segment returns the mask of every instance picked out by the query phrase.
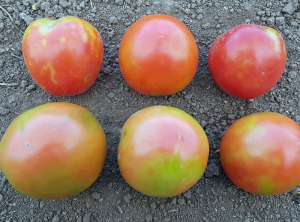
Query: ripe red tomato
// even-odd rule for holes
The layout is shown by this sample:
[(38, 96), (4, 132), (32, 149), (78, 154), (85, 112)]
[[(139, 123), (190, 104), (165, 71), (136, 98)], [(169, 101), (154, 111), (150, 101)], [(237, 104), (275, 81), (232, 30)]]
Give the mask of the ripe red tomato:
[(98, 177), (103, 167), (107, 151), (105, 134), (101, 126), (93, 114), (86, 109), (78, 105), (58, 102), (60, 103), (51, 103), (36, 107), (20, 115), (13, 121), (4, 134), (0, 144), (0, 169), (14, 188), (22, 194), (32, 197), (46, 199), (53, 199), (65, 197), (77, 194), (89, 187)]
[(266, 195), (282, 194), (291, 190), (297, 186), (300, 182), (300, 126), (289, 118), (281, 114), (275, 113), (267, 112), (250, 115), (237, 120), (225, 133), (221, 141), (220, 150), (220, 159), (225, 172), (232, 182), (242, 189), (255, 194)]
[(135, 90), (142, 94), (155, 96), (162, 95), (170, 95), (179, 92), (189, 84), (193, 78), (196, 72), (198, 64), (198, 50), (197, 45), (193, 36), (189, 30), (180, 20), (168, 15), (149, 15), (141, 18), (131, 25), (125, 34), (121, 42), (119, 50), (119, 63), (122, 74), (127, 83)]
[(206, 169), (209, 151), (209, 144), (205, 133), (196, 120), (183, 111), (175, 108), (164, 106), (152, 106), (139, 111), (129, 118), (123, 127), (118, 150), (118, 162), (121, 174), (130, 186), (147, 195), (157, 197), (167, 197), (176, 195), (186, 191), (194, 185), (201, 177)]
[(89, 89), (96, 79), (100, 71), (103, 59), (103, 46), (101, 37), (97, 30), (90, 24), (86, 21), (72, 16), (67, 16), (54, 21), (46, 18), (39, 19), (30, 24), (26, 30), (23, 39), (23, 55), (27, 69), (37, 84), (47, 92), (56, 96), (70, 96), (82, 93)]
[(209, 69), (212, 77), (215, 82), (222, 90), (230, 95), (243, 99), (252, 99), (261, 96), (267, 92), (278, 82), (284, 71), (286, 63), (286, 50), (284, 42), (279, 33), (275, 30), (271, 28), (250, 24), (242, 24), (231, 29), (226, 33), (218, 37), (213, 43), (209, 51), (208, 60)]

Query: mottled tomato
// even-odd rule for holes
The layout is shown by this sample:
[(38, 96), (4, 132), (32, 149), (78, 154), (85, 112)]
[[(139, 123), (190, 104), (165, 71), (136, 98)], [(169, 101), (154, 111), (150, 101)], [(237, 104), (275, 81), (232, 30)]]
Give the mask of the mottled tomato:
[(221, 141), (220, 150), (220, 159), (225, 172), (234, 184), (245, 190), (254, 194), (269, 195), (281, 194), (289, 191), (296, 187), (300, 182), (300, 129), (299, 125), (289, 118), (281, 114), (275, 113), (268, 112), (250, 115), (237, 120), (225, 133)]
[(149, 15), (141, 18), (131, 25), (125, 34), (121, 42), (119, 50), (119, 63), (122, 74), (127, 83), (135, 90), (140, 93), (153, 96), (164, 95), (170, 95), (179, 92), (189, 84), (193, 78), (196, 72), (198, 64), (198, 50), (197, 45), (193, 36), (189, 30), (180, 20), (168, 15)]
[(101, 126), (93, 114), (86, 109), (78, 105), (67, 103), (49, 103), (32, 109), (22, 114), (15, 119), (8, 128), (1, 141), (0, 148), (0, 169), (14, 188), (22, 194), (32, 197), (46, 199), (53, 199), (65, 197), (77, 194), (89, 187), (98, 177), (103, 167), (107, 151), (105, 134)]
[(27, 69), (37, 84), (47, 92), (56, 96), (70, 96), (82, 93), (89, 89), (96, 79), (100, 71), (103, 59), (103, 48), (101, 36), (95, 28), (85, 20), (71, 16), (67, 16), (56, 20), (46, 19), (48, 18), (39, 19), (30, 24), (26, 30), (23, 39), (23, 55)]
[(125, 124), (122, 131), (118, 152), (118, 162), (121, 174), (130, 186), (147, 195), (157, 197), (167, 197), (176, 195), (186, 191), (194, 185), (201, 177), (206, 169), (209, 151), (209, 144), (205, 133), (196, 120), (183, 111), (175, 108), (164, 106), (152, 106), (139, 111), (130, 117)]
[(284, 71), (286, 63), (286, 49), (283, 39), (277, 31), (271, 28), (250, 24), (242, 24), (231, 29), (226, 33), (218, 37), (213, 43), (209, 51), (208, 60), (209, 69), (212, 77), (215, 82), (222, 90), (230, 95), (243, 99), (252, 99), (261, 96), (267, 92), (278, 82)]

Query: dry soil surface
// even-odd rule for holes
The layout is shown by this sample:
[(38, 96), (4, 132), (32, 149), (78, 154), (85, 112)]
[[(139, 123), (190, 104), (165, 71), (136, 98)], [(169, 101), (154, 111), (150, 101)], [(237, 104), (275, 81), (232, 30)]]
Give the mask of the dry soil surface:
[[(0, 173), (0, 221), (18, 221), (27, 222), (50, 221), (54, 222), (63, 221), (90, 222), (99, 221), (219, 221), (240, 221), (244, 222), (259, 221), (276, 221), (293, 222), (300, 221), (299, 187), (287, 194), (276, 196), (263, 196), (253, 195), (238, 188), (227, 178), (221, 166), (217, 151), (222, 136), (227, 128), (237, 119), (249, 114), (265, 111), (279, 112), (288, 116), (300, 124), (299, 100), (300, 96), (299, 80), (300, 30), (300, 10), (299, 1), (275, 0), (264, 1), (260, 0), (189, 0), (185, 1), (161, 0), (41, 0), (36, 11), (31, 9), (36, 0), (1, 0), (0, 4), (11, 16), (15, 24), (15, 28), (7, 13), (0, 9), (0, 83), (12, 84), (8, 86), (0, 85), (0, 139), (14, 118), (20, 113), (39, 105), (50, 102), (61, 101), (70, 102), (84, 106), (94, 114), (105, 130), (108, 143), (108, 153), (104, 168), (98, 180), (89, 188), (76, 196), (57, 200), (38, 200), (22, 195), (12, 188), (2, 173)], [(153, 105), (166, 105), (180, 108), (194, 117), (204, 128), (210, 142), (209, 163), (205, 174), (195, 186), (185, 193), (171, 198), (152, 198), (144, 195), (129, 187), (120, 174), (117, 163), (117, 151), (121, 128), (129, 116), (141, 109)], [(33, 81), (26, 68), (22, 56), (22, 33), (30, 23), (36, 19), (44, 17), (56, 19), (66, 15), (72, 15), (85, 19), (96, 27), (103, 39), (105, 55), (101, 71), (95, 83), (86, 93), (72, 97), (55, 97), (46, 93)], [(162, 97), (152, 97), (141, 95), (130, 88), (122, 77), (118, 64), (118, 49), (121, 38), (132, 23), (146, 14), (169, 14), (183, 21), (193, 34), (199, 47), (199, 65), (195, 78), (185, 89), (175, 95)], [(233, 27), (243, 23), (252, 23), (272, 27), (279, 31), (285, 41), (288, 54), (287, 66), (282, 77), (276, 86), (268, 93), (256, 99), (246, 101), (234, 98), (222, 92), (214, 83), (208, 71), (207, 56), (210, 46), (216, 37)]]

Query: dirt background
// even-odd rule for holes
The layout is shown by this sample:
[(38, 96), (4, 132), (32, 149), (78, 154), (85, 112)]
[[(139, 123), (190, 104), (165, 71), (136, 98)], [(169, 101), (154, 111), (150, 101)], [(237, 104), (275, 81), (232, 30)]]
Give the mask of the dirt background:
[[(1, 172), (0, 175), (0, 221), (18, 221), (27, 222), (50, 221), (54, 222), (63, 221), (90, 222), (103, 221), (232, 221), (250, 222), (255, 221), (276, 221), (293, 222), (300, 221), (299, 187), (289, 193), (278, 196), (256, 196), (241, 190), (231, 183), (222, 170), (217, 150), (222, 136), (227, 128), (237, 119), (249, 114), (265, 111), (279, 112), (288, 116), (300, 124), (299, 98), (300, 98), (299, 77), (300, 31), (300, 10), (299, 1), (275, 0), (264, 1), (260, 0), (243, 1), (239, 0), (191, 0), (185, 1), (163, 0), (42, 0), (35, 12), (31, 7), (37, 0), (0, 0), (0, 4), (13, 18), (16, 29), (6, 12), (0, 10), (0, 135), (2, 137), (7, 127), (18, 114), (37, 106), (48, 102), (63, 101), (78, 104), (87, 108), (95, 115), (105, 130), (108, 143), (108, 156), (103, 170), (98, 180), (88, 189), (76, 196), (58, 200), (37, 200), (22, 195), (13, 189)], [(139, 193), (127, 185), (119, 172), (116, 157), (121, 128), (129, 116), (141, 109), (153, 105), (166, 105), (180, 108), (194, 117), (204, 128), (210, 142), (210, 150), (209, 163), (205, 174), (195, 186), (186, 193), (170, 198), (152, 198)], [(56, 19), (66, 15), (72, 15), (85, 19), (96, 27), (103, 39), (105, 55), (101, 71), (94, 85), (85, 93), (79, 96), (60, 98), (47, 94), (33, 81), (26, 68), (22, 56), (22, 33), (33, 20), (44, 17)], [(145, 15), (155, 13), (169, 14), (183, 21), (195, 36), (199, 49), (199, 66), (195, 77), (188, 87), (175, 95), (162, 97), (151, 97), (142, 95), (132, 90), (123, 79), (118, 66), (118, 48), (122, 37), (129, 26), (135, 21)], [(268, 93), (256, 99), (247, 101), (234, 98), (222, 92), (214, 83), (208, 71), (207, 56), (211, 44), (218, 35), (241, 23), (253, 23), (272, 27), (280, 32), (286, 44), (288, 59), (286, 69), (278, 84)]]

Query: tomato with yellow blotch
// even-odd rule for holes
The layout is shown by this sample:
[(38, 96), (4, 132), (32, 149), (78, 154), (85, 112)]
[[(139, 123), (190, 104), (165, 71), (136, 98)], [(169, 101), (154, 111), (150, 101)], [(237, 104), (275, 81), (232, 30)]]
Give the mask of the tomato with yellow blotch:
[(174, 94), (180, 91), (188, 85), (192, 80), (196, 72), (198, 64), (198, 48), (195, 40), (192, 34), (189, 30), (180, 20), (168, 15), (148, 15), (141, 18), (131, 25), (124, 35), (120, 44), (119, 53), (119, 63), (122, 75), (129, 86), (138, 92), (146, 95), (157, 96)]
[(232, 182), (242, 189), (255, 194), (264, 195), (272, 195), (285, 193), (295, 188), (300, 182), (300, 126), (291, 119), (279, 113), (266, 112), (249, 115), (238, 120), (231, 125), (225, 133), (221, 141), (220, 148), (220, 159), (225, 172)]
[(45, 199), (54, 199), (66, 197), (77, 194), (83, 191), (93, 184), (99, 176), (102, 170), (105, 161), (107, 149), (105, 133), (97, 120), (91, 112), (81, 106), (69, 103), (57, 102), (39, 106), (29, 110), (18, 116), (10, 125), (3, 136), (0, 145), (0, 168), (10, 183), (16, 190), (25, 195), (36, 198)]
[(260, 96), (268, 92), (280, 79), (285, 69), (287, 56), (284, 41), (278, 32), (272, 28), (251, 24), (242, 24), (231, 29), (226, 33), (218, 37), (213, 43), (209, 51), (208, 60), (209, 70), (213, 79), (220, 89), (232, 96), (243, 99), (252, 99)]
[(196, 120), (184, 111), (172, 107), (164, 106), (153, 106), (141, 110), (132, 115), (127, 121), (123, 127), (118, 150), (118, 164), (122, 175), (128, 184), (137, 190), (149, 196), (158, 197), (168, 197), (177, 195), (186, 191), (192, 187), (201, 177), (206, 169), (209, 152), (209, 144), (205, 132)]
[(23, 39), (23, 43), (22, 47), (24, 60), (27, 68), (29, 72), (38, 85), (47, 92), (55, 96), (71, 96), (83, 93), (89, 89), (95, 81), (101, 69), (103, 58), (103, 45), (101, 37), (97, 30), (91, 24), (84, 20), (73, 16), (66, 16), (57, 20), (53, 20), (46, 18), (39, 19), (31, 23), (26, 30)]

